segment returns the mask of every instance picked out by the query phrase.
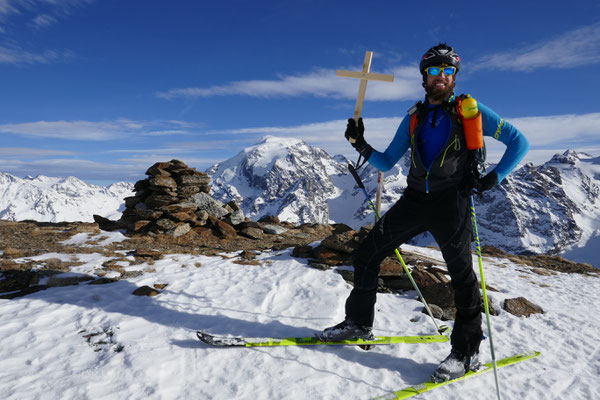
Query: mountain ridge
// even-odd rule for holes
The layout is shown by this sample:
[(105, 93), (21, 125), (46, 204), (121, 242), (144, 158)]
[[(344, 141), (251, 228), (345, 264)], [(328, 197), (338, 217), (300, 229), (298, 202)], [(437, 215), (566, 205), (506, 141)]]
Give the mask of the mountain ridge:
[(124, 207), (123, 199), (133, 193), (133, 184), (125, 182), (119, 182), (106, 187), (97, 186), (83, 181), (75, 177), (49, 177), (42, 175), (19, 178), (7, 173), (0, 172), (0, 219), (16, 221), (29, 219), (42, 222), (78, 221), (87, 222), (93, 222), (92, 214), (98, 214), (108, 218), (118, 218)]
[[(577, 256), (589, 241), (600, 236), (600, 212), (597, 205), (600, 201), (600, 158), (568, 149), (562, 154), (556, 154), (547, 162), (538, 166), (527, 164), (519, 166), (500, 184), (480, 197), (474, 196), (481, 243), (493, 245), (505, 251), (518, 254), (540, 254), (559, 255), (569, 251), (577, 261), (590, 263), (589, 256)], [(330, 156), (320, 149), (315, 149), (298, 140), (267, 137), (260, 143), (239, 153), (235, 157), (210, 167), (206, 172), (213, 177), (212, 195), (223, 200), (235, 193), (246, 214), (255, 219), (271, 214), (294, 223), (314, 222), (325, 223), (344, 223), (354, 228), (374, 222), (374, 216), (361, 190), (357, 188), (347, 169), (348, 160), (342, 156)], [(406, 155), (390, 170), (385, 173), (381, 209), (383, 213), (400, 198), (406, 185), (406, 176), (410, 167), (410, 157)], [(377, 188), (377, 170), (367, 164), (358, 171), (373, 202)], [(285, 159), (289, 168), (297, 165), (288, 161), (312, 156), (312, 161), (304, 160), (301, 179), (294, 188), (289, 179), (299, 174), (288, 171), (284, 175), (278, 167)], [(271, 170), (260, 169), (260, 177), (252, 174), (252, 164), (267, 165), (266, 160), (260, 160), (261, 148), (272, 146), (275, 141), (278, 147), (277, 152), (262, 150), (263, 154), (277, 155), (277, 160), (270, 159)], [(429, 235), (421, 235), (410, 242), (419, 245), (435, 244)], [(235, 186), (235, 182), (250, 182), (240, 192)], [(289, 219), (289, 210), (300, 210), (304, 211)], [(268, 185), (256, 185), (260, 180), (269, 175)], [(247, 207), (257, 199), (261, 207)], [(298, 188), (302, 189), (294, 198), (293, 191)], [(277, 196), (267, 196), (268, 191), (279, 194)], [(233, 166), (245, 165), (242, 169)]]
[[(591, 263), (600, 268), (598, 257), (589, 247), (600, 240), (600, 158), (568, 149), (540, 165), (526, 164), (518, 167), (501, 183), (480, 197), (474, 197), (481, 242), (515, 254), (569, 255), (574, 261)], [(214, 165), (205, 171), (212, 177), (211, 195), (224, 203), (234, 199), (241, 207), (245, 215), (255, 220), (271, 214), (294, 224), (311, 223), (343, 223), (356, 229), (374, 222), (374, 216), (361, 190), (357, 188), (347, 169), (349, 160), (341, 155), (331, 156), (322, 149), (310, 146), (301, 140), (267, 136), (260, 142), (241, 151), (235, 156)], [(92, 221), (92, 213), (111, 219), (118, 219), (123, 208), (123, 198), (132, 195), (132, 183), (116, 183), (107, 188), (88, 184), (74, 177), (56, 178), (42, 176), (21, 178), (0, 172), (0, 218), (12, 220), (30, 219), (40, 221)], [(385, 176), (382, 197), (382, 214), (399, 199), (406, 185), (406, 176), (410, 167), (410, 159), (406, 154)], [(373, 202), (377, 188), (377, 170), (367, 164), (358, 171)], [(434, 244), (431, 237), (423, 234), (409, 243), (418, 245)]]

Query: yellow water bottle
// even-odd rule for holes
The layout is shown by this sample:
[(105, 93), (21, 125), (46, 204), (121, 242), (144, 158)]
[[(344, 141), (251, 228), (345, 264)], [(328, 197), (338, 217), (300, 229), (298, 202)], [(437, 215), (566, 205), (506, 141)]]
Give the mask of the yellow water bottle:
[(479, 111), (478, 110), (477, 101), (472, 97), (469, 96), (462, 100), (461, 107), (462, 113), (464, 118), (469, 119), (476, 117)]
[(468, 149), (473, 150), (482, 148), (484, 145), (481, 114), (478, 109), (477, 101), (468, 94), (466, 97), (462, 99), (460, 105), (462, 117), (463, 128)]

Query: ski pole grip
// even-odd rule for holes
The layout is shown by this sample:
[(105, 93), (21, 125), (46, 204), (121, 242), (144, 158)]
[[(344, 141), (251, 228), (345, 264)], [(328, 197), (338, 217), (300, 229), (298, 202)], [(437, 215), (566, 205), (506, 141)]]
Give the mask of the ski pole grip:
[(356, 170), (352, 164), (348, 164), (348, 168), (355, 180), (360, 189), (365, 189), (365, 187), (362, 181), (358, 175)]

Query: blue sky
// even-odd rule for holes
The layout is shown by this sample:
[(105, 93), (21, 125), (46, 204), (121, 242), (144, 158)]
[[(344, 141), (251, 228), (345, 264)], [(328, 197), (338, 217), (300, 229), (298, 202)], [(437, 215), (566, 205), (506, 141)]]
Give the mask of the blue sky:
[[(0, 0), (0, 170), (21, 177), (26, 175), (73, 176), (96, 183), (140, 180), (151, 163), (178, 158), (201, 170), (230, 157), (267, 135), (297, 137), (330, 153), (356, 156), (344, 138), (345, 120), (353, 114), (358, 84), (357, 80), (335, 77), (335, 69), (361, 70), (365, 50), (374, 51), (371, 71), (395, 75), (395, 83), (369, 82), (363, 114), (367, 140), (378, 150), (384, 150), (408, 108), (424, 96), (417, 64), (426, 49), (442, 41), (454, 46), (463, 61), (457, 80), (457, 93), (469, 93), (523, 131), (533, 146), (525, 161), (538, 164), (569, 148), (600, 156), (600, 110), (597, 99), (600, 86), (600, 2), (591, 0), (579, 1), (568, 7), (566, 2), (480, 1), (439, 2), (286, 0), (275, 1), (107, 0)], [(487, 140), (491, 162), (498, 161), (504, 146)]]

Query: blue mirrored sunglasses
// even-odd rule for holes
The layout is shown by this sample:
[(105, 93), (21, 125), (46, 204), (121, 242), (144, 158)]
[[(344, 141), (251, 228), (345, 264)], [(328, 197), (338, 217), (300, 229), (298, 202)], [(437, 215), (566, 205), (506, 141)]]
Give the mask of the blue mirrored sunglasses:
[(437, 76), (442, 72), (447, 76), (455, 75), (457, 68), (452, 66), (449, 66), (445, 67), (430, 67), (426, 68), (426, 71), (429, 76)]

